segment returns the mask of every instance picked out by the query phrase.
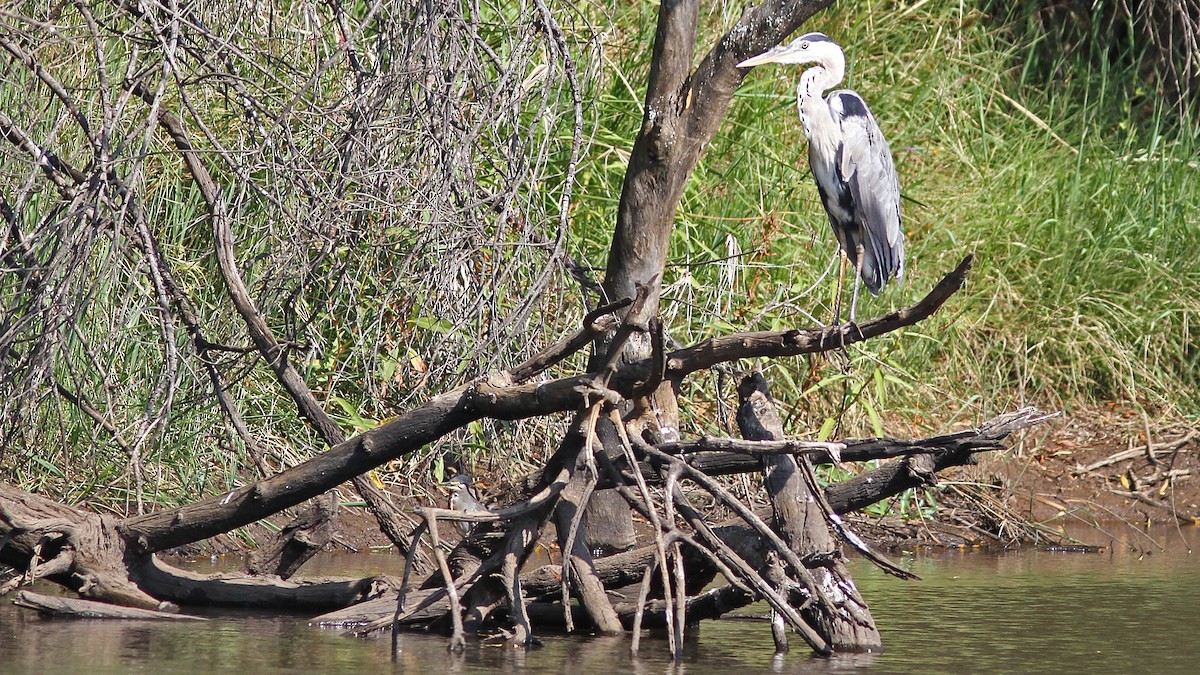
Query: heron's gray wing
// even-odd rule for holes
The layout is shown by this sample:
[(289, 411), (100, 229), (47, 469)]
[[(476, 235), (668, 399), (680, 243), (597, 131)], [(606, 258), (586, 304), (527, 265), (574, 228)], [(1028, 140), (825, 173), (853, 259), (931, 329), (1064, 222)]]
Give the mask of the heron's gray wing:
[(904, 239), (900, 211), (900, 192), (895, 166), (887, 143), (878, 125), (861, 96), (849, 89), (832, 92), (827, 99), (835, 121), (840, 125), (844, 140), (837, 160), (837, 170), (842, 180), (848, 185), (855, 204), (856, 215), (865, 229), (863, 279), (871, 292), (877, 294), (891, 276), (902, 277), (904, 269)]

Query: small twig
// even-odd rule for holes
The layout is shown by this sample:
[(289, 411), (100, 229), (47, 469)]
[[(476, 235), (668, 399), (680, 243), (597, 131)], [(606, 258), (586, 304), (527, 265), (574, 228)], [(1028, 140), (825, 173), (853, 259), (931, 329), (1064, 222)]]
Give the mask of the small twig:
[(762, 575), (721, 541), (687, 499), (678, 487), (670, 497), (675, 499), (681, 514), (714, 552), (726, 559), (726, 563), (774, 609), (782, 614), (793, 627), (818, 654), (828, 654), (832, 649), (824, 638), (805, 622), (798, 612)]
[(631, 656), (636, 657), (638, 653), (642, 620), (650, 588), (654, 565), (653, 563), (646, 566), (640, 586), (638, 598), (632, 628), (631, 651)]
[(712, 479), (679, 459), (665, 454), (636, 437), (632, 437), (634, 442), (646, 454), (666, 463), (679, 466), (685, 475), (730, 508), (741, 518), (769, 542), (795, 570), (811, 595), (818, 597), (824, 602), (829, 602), (797, 556), (761, 518)]
[(457, 590), (448, 563), (440, 545), (436, 516), (427, 509), (421, 509), (419, 513), (428, 525), (428, 530), (434, 555), (444, 580), (445, 589), (449, 599), (453, 633), (449, 647), (450, 651), (457, 653), (465, 650), (465, 642), (463, 630), (461, 606)]
[(412, 534), (410, 547), (406, 555), (405, 566), (401, 586), (398, 593), (396, 609), (392, 622), (392, 646), (394, 655), (398, 647), (398, 634), (400, 618), (404, 612), (411, 574), (414, 566), (414, 560), (416, 553), (419, 549), (421, 538), (430, 525), (423, 519), (414, 530)]
[[(682, 661), (683, 652), (684, 630), (686, 623), (686, 604), (687, 598), (686, 581), (681, 548), (679, 541), (672, 541), (672, 548), (674, 563), (674, 598), (675, 602), (674, 611), (675, 615), (673, 630), (675, 648), (674, 657), (677, 663)], [(674, 466), (669, 473), (666, 488), (669, 493), (673, 493), (678, 487), (679, 470)], [(665, 500), (666, 520), (674, 528), (675, 521), (674, 510), (674, 500)], [(668, 607), (667, 611), (671, 613), (672, 609)], [(667, 601), (671, 600), (668, 594)]]
[(1158, 454), (1164, 454), (1177, 450), (1200, 436), (1200, 431), (1193, 429), (1177, 439), (1157, 444), (1148, 444), (1144, 447), (1124, 450), (1113, 454), (1092, 464), (1077, 467), (1072, 473), (1076, 475), (1086, 473), (1144, 455), (1152, 459)]
[[(656, 566), (661, 574), (664, 593), (669, 597), (670, 589), (670, 573), (667, 566), (666, 544), (663, 533), (664, 529), (664, 524), (657, 514), (652, 497), (644, 477), (641, 473), (634, 453), (630, 435), (626, 431), (619, 414), (615, 408), (611, 408), (608, 412), (618, 434), (626, 460), (631, 467), (643, 499), (648, 508), (647, 512), (654, 530), (655, 538), (655, 544)], [(666, 619), (669, 635), (673, 636), (673, 620), (672, 613), (668, 610), (666, 614)]]
[[(684, 583), (682, 564), (678, 543), (672, 541), (667, 550), (668, 562), (673, 558), (674, 568), (674, 587), (666, 586), (664, 588), (669, 636), (669, 646), (673, 657), (678, 664), (682, 659), (684, 615), (681, 609), (686, 600), (686, 589)], [(667, 494), (673, 494), (678, 487), (680, 469), (676, 466), (671, 466), (668, 472), (665, 489)], [(674, 499), (666, 499), (664, 503), (664, 523), (673, 529), (675, 525)]]

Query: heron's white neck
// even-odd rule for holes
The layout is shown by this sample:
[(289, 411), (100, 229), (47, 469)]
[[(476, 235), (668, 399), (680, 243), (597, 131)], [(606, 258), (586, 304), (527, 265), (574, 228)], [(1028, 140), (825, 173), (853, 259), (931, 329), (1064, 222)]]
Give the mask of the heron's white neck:
[(832, 131), (835, 126), (829, 107), (824, 98), (823, 93), (839, 84), (844, 76), (844, 64), (836, 62), (813, 66), (802, 73), (797, 89), (797, 100), (798, 110), (805, 132), (811, 143), (814, 138), (836, 138), (836, 133), (821, 133), (827, 130)]
[(815, 97), (821, 97), (823, 92), (836, 86), (844, 80), (845, 70), (844, 60), (832, 59), (831, 60), (814, 65), (803, 72), (801, 76), (801, 82)]

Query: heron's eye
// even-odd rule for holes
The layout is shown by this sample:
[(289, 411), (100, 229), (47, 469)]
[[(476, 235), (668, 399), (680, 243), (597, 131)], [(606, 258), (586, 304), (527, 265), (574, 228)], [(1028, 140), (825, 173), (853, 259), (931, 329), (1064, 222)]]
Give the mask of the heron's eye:
[(808, 49), (810, 45), (811, 44), (807, 41), (803, 41), (802, 43), (801, 41), (800, 48), (803, 49)]

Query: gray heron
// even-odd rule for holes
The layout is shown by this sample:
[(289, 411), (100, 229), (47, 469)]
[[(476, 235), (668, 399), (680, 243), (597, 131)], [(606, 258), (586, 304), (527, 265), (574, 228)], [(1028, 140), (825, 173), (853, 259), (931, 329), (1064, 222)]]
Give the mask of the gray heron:
[(901, 224), (899, 184), (892, 156), (882, 132), (862, 97), (852, 90), (840, 89), (823, 96), (824, 92), (842, 83), (845, 71), (845, 56), (842, 48), (823, 33), (811, 32), (739, 63), (739, 69), (769, 63), (794, 64), (813, 64), (801, 74), (797, 90), (797, 106), (809, 147), (809, 160), (812, 173), (841, 251), (834, 323), (840, 322), (840, 306), (846, 259), (855, 267), (856, 275), (850, 311), (851, 324), (855, 321), (860, 281), (876, 296), (891, 278), (901, 279), (904, 271), (904, 236)]

